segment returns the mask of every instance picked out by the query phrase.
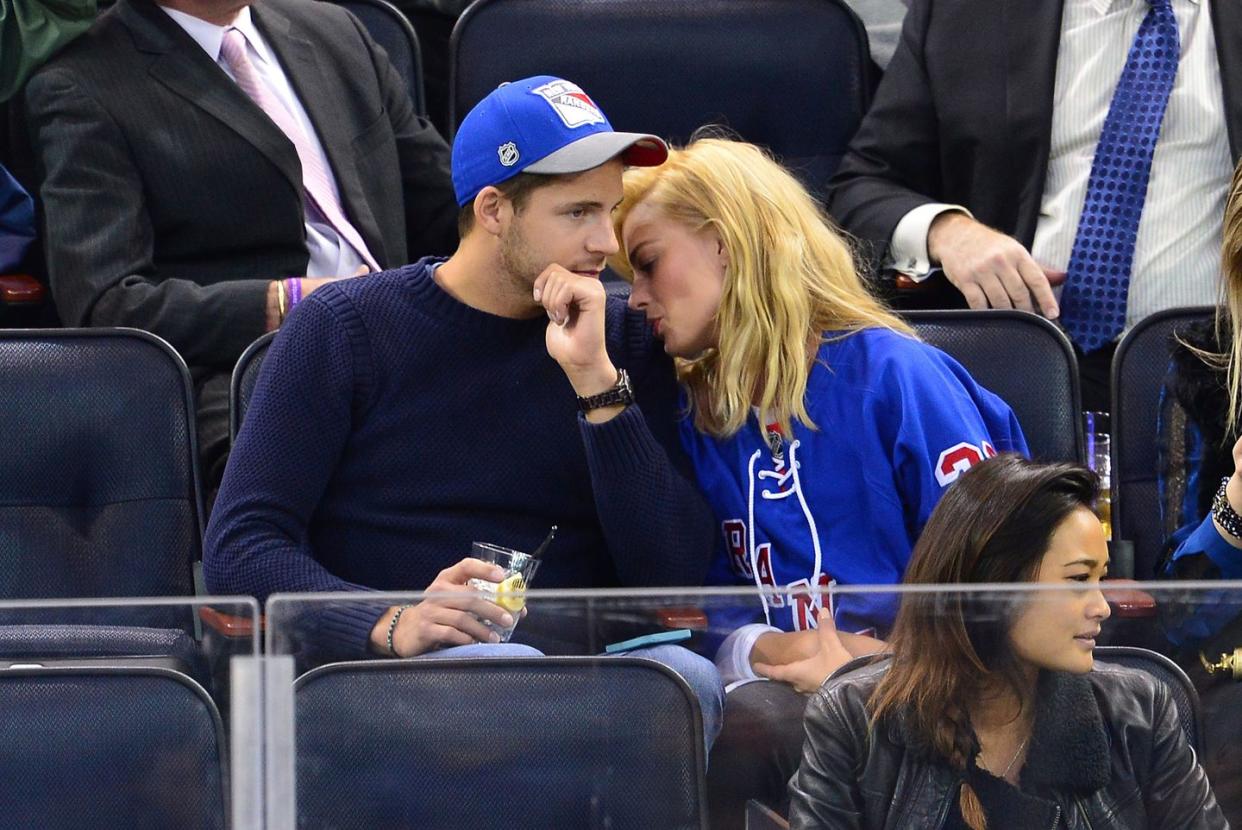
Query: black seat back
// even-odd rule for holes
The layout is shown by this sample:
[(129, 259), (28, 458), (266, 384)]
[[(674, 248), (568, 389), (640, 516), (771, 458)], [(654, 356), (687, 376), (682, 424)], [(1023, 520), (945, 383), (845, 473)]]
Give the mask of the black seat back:
[[(0, 561), (0, 599), (87, 597), (193, 596), (194, 565), (201, 555), (202, 514), (191, 381), (185, 363), (167, 343), (148, 333), (124, 328), (0, 331), (0, 417), (5, 439), (0, 445)], [(58, 615), (57, 622), (97, 622), (191, 629), (185, 608), (146, 608)]]
[(1008, 310), (954, 310), (946, 311), (911, 311), (904, 314), (924, 341), (944, 351), (963, 365), (977, 382), (1007, 402), (1019, 420), (1033, 457), (1048, 461), (1079, 461), (1084, 459), (1077, 361), (1069, 340), (1055, 325), (1033, 313)]
[(252, 398), (264, 358), (275, 336), (275, 332), (269, 332), (251, 343), (240, 357), (234, 369), (231, 381), (230, 408), (230, 432), (231, 440), (235, 441), (245, 413)]
[(347, 828), (403, 827), (468, 827), (474, 830), (510, 830), (518, 827), (705, 828), (703, 733), (698, 702), (683, 679), (658, 662), (638, 658), (538, 657), (499, 659), (432, 659), (338, 663), (317, 668), (299, 678), (295, 686), (298, 809), (300, 826)]
[(1152, 579), (1170, 530), (1163, 526), (1158, 484), (1158, 422), (1161, 390), (1169, 368), (1171, 343), (1174, 332), (1196, 322), (1210, 318), (1215, 311), (1210, 306), (1167, 310), (1147, 317), (1123, 337), (1114, 355), (1112, 366), (1112, 481), (1111, 511), (1115, 537), (1134, 544), (1134, 576), (1139, 579)]
[(220, 716), (206, 692), (189, 678), (166, 668), (12, 668), (0, 672), (0, 712), (4, 712), (4, 746), (0, 753), (0, 814), (6, 827), (51, 828), (89, 827), (95, 830), (222, 830), (228, 826), (227, 769)]
[(658, 0), (481, 0), (471, 5), (456, 23), (451, 44), (450, 120), (455, 130), (469, 110), (500, 83), (535, 75), (554, 74), (578, 84), (599, 103), (616, 130), (650, 132), (683, 145), (697, 128), (707, 124), (722, 124), (747, 141), (766, 146), (816, 194), (821, 195), (870, 103), (872, 70), (864, 27), (846, 4), (837, 0), (702, 0), (681, 3)]
[(335, 4), (346, 8), (358, 18), (373, 39), (384, 49), (397, 72), (406, 83), (416, 114), (427, 116), (420, 45), (415, 31), (407, 18), (394, 6), (386, 0), (332, 0)]

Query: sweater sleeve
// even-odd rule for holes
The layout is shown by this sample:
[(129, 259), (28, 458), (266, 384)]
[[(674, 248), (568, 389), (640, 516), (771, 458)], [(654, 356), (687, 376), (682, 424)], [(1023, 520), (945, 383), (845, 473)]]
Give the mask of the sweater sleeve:
[(694, 484), (676, 429), (677, 387), (671, 364), (658, 349), (640, 316), (627, 314), (623, 303), (615, 302), (609, 304), (609, 345), (615, 362), (632, 374), (637, 402), (609, 421), (593, 425), (580, 416), (580, 427), (585, 447), (598, 516), (616, 572), (623, 586), (702, 586), (707, 572), (716, 527), (709, 505)]
[(605, 424), (592, 424), (580, 418), (597, 511), (613, 564), (623, 586), (702, 586), (706, 575), (714, 532), (714, 520), (703, 496), (674, 466), (669, 457), (669, 450), (655, 438), (642, 406), (635, 403)]
[(891, 361), (888, 367), (894, 378), (882, 387), (898, 395), (898, 401), (883, 401), (879, 413), (889, 419), (882, 422), (883, 440), (892, 447), (894, 474), (906, 515), (908, 535), (913, 544), (947, 486), (975, 464), (999, 452), (1028, 453), (1027, 443), (1012, 410), (999, 398), (978, 386), (964, 369), (952, 359), (927, 345), (915, 344), (901, 359)]
[[(365, 359), (365, 334), (346, 298), (332, 286), (324, 287), (299, 305), (273, 343), (263, 363), (251, 403), (232, 452), (206, 534), (203, 571), (209, 592), (252, 595), (262, 602), (273, 592), (365, 591), (369, 589), (341, 580), (322, 566), (310, 544), (308, 528), (315, 509), (332, 478), (351, 431), (352, 422), (370, 388), (370, 365)], [(337, 604), (323, 612), (314, 629), (354, 654), (365, 652), (370, 630), (384, 609), (363, 604)]]

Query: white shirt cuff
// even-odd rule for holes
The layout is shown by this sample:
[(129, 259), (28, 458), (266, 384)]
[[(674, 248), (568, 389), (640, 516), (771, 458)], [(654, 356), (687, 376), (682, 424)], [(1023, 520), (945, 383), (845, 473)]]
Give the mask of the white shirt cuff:
[(958, 205), (931, 203), (915, 208), (904, 215), (895, 228), (891, 239), (888, 258), (883, 265), (885, 269), (894, 270), (918, 282), (925, 280), (939, 269), (931, 264), (928, 249), (927, 239), (930, 227), (935, 218), (944, 212), (959, 211), (973, 217), (969, 210)]
[(759, 637), (769, 632), (780, 632), (780, 629), (764, 624), (749, 624), (741, 627), (732, 632), (723, 642), (716, 653), (715, 664), (726, 685), (739, 681), (764, 679), (753, 671), (750, 661), (750, 654)]

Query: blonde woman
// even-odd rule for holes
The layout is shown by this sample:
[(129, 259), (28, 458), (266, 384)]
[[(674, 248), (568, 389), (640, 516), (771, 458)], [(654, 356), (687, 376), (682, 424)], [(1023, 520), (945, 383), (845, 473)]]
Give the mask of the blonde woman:
[[(1172, 371), (1166, 383), (1160, 422), (1162, 456), (1160, 467), (1166, 524), (1179, 528), (1173, 535), (1172, 553), (1166, 566), (1170, 576), (1242, 578), (1242, 538), (1231, 530), (1242, 530), (1239, 513), (1242, 509), (1242, 422), (1242, 362), (1237, 358), (1242, 344), (1242, 163), (1235, 170), (1223, 221), (1222, 270), (1223, 302), (1217, 309), (1216, 319), (1180, 331), (1172, 343)], [(1202, 628), (1173, 632), (1194, 640), (1213, 633), (1214, 626), (1205, 622)], [(1175, 416), (1174, 403), (1186, 414), (1184, 419)]]
[[(908, 325), (868, 294), (855, 268), (850, 249), (806, 191), (787, 171), (749, 143), (709, 138), (673, 152), (662, 166), (626, 172), (624, 198), (613, 219), (623, 245), (613, 265), (632, 282), (630, 305), (641, 310), (676, 361), (688, 404), (681, 438), (722, 530), (708, 582), (722, 585), (751, 584), (770, 589), (754, 607), (712, 624), (730, 630), (715, 659), (730, 689), (725, 728), (710, 761), (713, 826), (737, 826), (746, 797), (782, 802), (785, 784), (796, 766), (805, 696), (851, 656), (878, 650), (895, 617), (895, 600), (883, 595), (828, 596), (832, 584), (893, 584), (901, 581), (914, 541), (945, 487), (973, 464), (999, 452), (1027, 449), (1010, 407), (975, 383), (956, 361), (915, 339)], [(825, 623), (842, 631), (816, 634), (821, 606)]]

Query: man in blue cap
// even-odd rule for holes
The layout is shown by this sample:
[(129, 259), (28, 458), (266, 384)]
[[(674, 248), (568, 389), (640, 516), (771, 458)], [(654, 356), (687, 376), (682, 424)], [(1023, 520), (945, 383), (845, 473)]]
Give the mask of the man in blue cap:
[[(607, 298), (598, 276), (618, 246), (609, 215), (621, 198), (623, 166), (660, 164), (668, 150), (656, 136), (615, 132), (600, 110), (577, 85), (545, 75), (502, 86), (477, 105), (460, 125), (451, 156), (462, 241), (451, 259), (426, 258), (404, 268), (323, 287), (297, 304), (270, 349), (228, 466), (207, 533), (204, 566), (210, 592), (265, 597), (276, 591), (464, 591), (470, 578), (496, 579), (495, 567), (464, 557), (478, 540), (530, 552), (554, 523), (560, 528), (539, 569), (536, 588), (701, 585), (715, 538), (712, 514), (691, 482), (674, 427), (677, 397), (672, 367), (640, 315)], [(508, 610), (468, 595), (385, 609), (348, 604), (325, 611), (316, 631), (335, 654), (411, 656), (447, 647), (494, 643), (479, 616), (507, 626)], [(709, 739), (719, 726), (719, 679), (710, 663), (681, 648), (658, 651), (700, 692)], [(535, 299), (534, 282), (547, 271), (566, 287), (552, 313)], [(546, 631), (551, 640), (537, 640), (538, 609), (516, 632), (541, 645), (578, 632)], [(600, 329), (606, 329), (607, 353), (599, 353)]]

